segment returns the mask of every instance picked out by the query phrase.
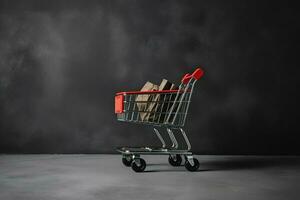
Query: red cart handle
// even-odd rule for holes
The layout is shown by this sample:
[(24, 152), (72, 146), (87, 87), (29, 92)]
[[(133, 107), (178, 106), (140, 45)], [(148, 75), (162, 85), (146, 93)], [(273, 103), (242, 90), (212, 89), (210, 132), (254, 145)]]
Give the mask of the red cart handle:
[(187, 84), (190, 80), (192, 78), (197, 79), (195, 80), (199, 80), (204, 74), (204, 72), (201, 68), (197, 68), (191, 75), (189, 74), (185, 74), (182, 79), (181, 81), (183, 84)]

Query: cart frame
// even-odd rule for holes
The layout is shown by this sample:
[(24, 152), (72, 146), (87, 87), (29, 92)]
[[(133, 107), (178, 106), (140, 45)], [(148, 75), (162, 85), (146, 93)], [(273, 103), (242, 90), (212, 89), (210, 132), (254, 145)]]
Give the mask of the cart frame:
[[(191, 150), (191, 144), (183, 128), (185, 123), (195, 83), (205, 74), (201, 68), (197, 68), (192, 74), (185, 74), (182, 79), (178, 89), (174, 90), (148, 91), (140, 91), (120, 92), (116, 93), (115, 100), (115, 112), (117, 115), (117, 120), (121, 121), (153, 126), (154, 131), (161, 143), (161, 147), (157, 148), (149, 147), (120, 147), (116, 150), (122, 154), (122, 161), (125, 166), (131, 166), (134, 171), (139, 172), (145, 171), (146, 163), (139, 155), (169, 155), (169, 163), (173, 166), (180, 166), (182, 161), (182, 156), (184, 157), (186, 170), (195, 171), (199, 168), (199, 163), (197, 159), (193, 157)], [(171, 142), (171, 146), (168, 146), (159, 129), (166, 129), (168, 137)], [(174, 135), (179, 134), (183, 137), (183, 142), (180, 144)]]

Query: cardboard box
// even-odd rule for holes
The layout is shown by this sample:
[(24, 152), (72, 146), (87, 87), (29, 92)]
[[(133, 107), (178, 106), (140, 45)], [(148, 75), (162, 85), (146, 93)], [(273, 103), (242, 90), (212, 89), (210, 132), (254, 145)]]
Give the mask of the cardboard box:
[[(164, 101), (166, 101), (170, 99), (170, 95), (168, 94), (156, 94), (153, 99), (154, 102), (150, 103), (147, 109), (148, 111), (147, 115), (145, 116), (145, 120), (147, 120), (151, 122), (162, 123), (163, 123), (164, 119), (166, 115), (164, 112), (167, 112), (168, 108), (169, 107), (170, 108), (172, 104), (171, 102), (169, 105)], [(167, 80), (165, 79), (163, 79), (159, 87), (159, 90), (168, 90), (175, 89), (176, 86)]]
[[(151, 94), (142, 94), (137, 96), (135, 101), (137, 101), (137, 105), (140, 115), (140, 119), (143, 121), (145, 121), (148, 113), (148, 109), (150, 102), (148, 101), (152, 101), (155, 95)], [(147, 81), (143, 87), (142, 87), (141, 91), (154, 91), (159, 89), (159, 86), (152, 83), (148, 81), (148, 83)]]

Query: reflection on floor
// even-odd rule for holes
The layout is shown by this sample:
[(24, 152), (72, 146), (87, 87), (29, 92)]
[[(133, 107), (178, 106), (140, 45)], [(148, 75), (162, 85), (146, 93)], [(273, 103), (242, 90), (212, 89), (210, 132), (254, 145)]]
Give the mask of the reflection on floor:
[(0, 155), (0, 199), (6, 200), (17, 199), (39, 200), (58, 199), (87, 200), (92, 199), (119, 200), (135, 200), (162, 199), (166, 200), (211, 199), (240, 199), (244, 200), (265, 199), (300, 199), (300, 157), (272, 157), (250, 156), (196, 156), (200, 162), (200, 170), (196, 172), (187, 172), (183, 166), (173, 167), (168, 164), (166, 156), (143, 156), (147, 163), (147, 167), (144, 173), (135, 173), (129, 168), (122, 165), (121, 155)]

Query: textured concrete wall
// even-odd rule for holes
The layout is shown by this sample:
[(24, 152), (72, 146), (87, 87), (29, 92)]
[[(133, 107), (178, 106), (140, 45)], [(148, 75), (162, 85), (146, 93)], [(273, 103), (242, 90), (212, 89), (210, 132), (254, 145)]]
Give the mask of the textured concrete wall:
[(193, 70), (195, 66), (202, 65), (206, 73), (204, 78), (197, 84), (186, 126), (186, 130), (192, 141), (193, 148), (197, 153), (218, 154), (294, 154), (300, 153), (299, 143), (297, 139), (296, 112), (297, 99), (295, 98), (297, 77), (291, 69), (296, 63), (296, 13), (292, 6), (285, 2), (278, 4), (256, 1), (146, 1), (112, 1), (0, 1), (0, 153), (91, 153), (114, 152), (114, 146), (127, 145), (142, 145), (157, 142), (150, 128), (129, 124), (116, 122), (114, 111), (114, 93), (118, 91), (140, 89), (146, 80), (159, 83), (162, 78), (178, 83), (182, 75)]

